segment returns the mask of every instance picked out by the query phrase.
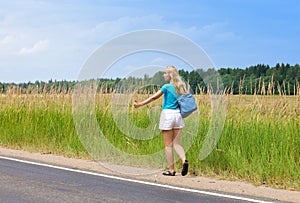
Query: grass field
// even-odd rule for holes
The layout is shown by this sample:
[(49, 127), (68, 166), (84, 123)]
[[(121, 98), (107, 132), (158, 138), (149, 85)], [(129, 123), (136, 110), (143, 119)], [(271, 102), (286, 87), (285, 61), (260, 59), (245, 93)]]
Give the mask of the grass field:
[[(185, 137), (190, 136), (190, 132), (196, 130), (196, 134), (188, 145), (187, 158), (190, 162), (190, 174), (209, 176), (233, 180), (237, 179), (247, 181), (259, 185), (263, 184), (274, 187), (295, 190), (300, 190), (300, 97), (296, 96), (226, 95), (227, 109), (226, 118), (222, 135), (216, 147), (208, 157), (201, 161), (198, 156), (204, 139), (209, 129), (211, 107), (208, 95), (196, 95), (199, 110), (186, 120), (186, 128), (183, 133), (183, 143), (185, 147)], [(0, 145), (4, 147), (46, 153), (50, 153), (79, 158), (91, 159), (90, 155), (78, 136), (72, 112), (72, 94), (17, 94), (9, 93), (0, 95)], [(112, 95), (99, 93), (96, 97), (94, 109), (98, 124), (107, 140), (120, 150), (130, 154), (142, 155), (156, 152), (163, 149), (163, 141), (157, 126), (153, 124), (153, 129), (148, 129), (159, 117), (159, 108), (162, 99), (137, 110), (128, 105), (129, 117), (135, 125), (142, 129), (146, 128), (143, 133), (153, 138), (143, 140), (128, 136), (131, 130), (121, 129), (115, 122), (123, 122), (126, 127), (128, 118), (120, 114), (120, 120), (116, 120), (110, 106)], [(149, 95), (137, 95), (139, 100)], [(180, 161), (175, 165), (180, 169)], [(150, 110), (154, 108), (158, 111)]]

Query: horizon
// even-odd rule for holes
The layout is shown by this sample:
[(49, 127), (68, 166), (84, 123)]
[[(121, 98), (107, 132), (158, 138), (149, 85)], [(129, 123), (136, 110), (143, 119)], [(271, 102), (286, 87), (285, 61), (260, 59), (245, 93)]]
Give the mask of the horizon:
[[(4, 84), (17, 85), (26, 84), (45, 83), (73, 82), (77, 83), (78, 82), (82, 82), (92, 80), (101, 80), (114, 81), (119, 79), (122, 80), (129, 78), (127, 77), (132, 77), (136, 79), (141, 79), (145, 76), (152, 77), (157, 73), (159, 72), (163, 72), (163, 70), (159, 70), (156, 72), (154, 72), (150, 75), (146, 73), (143, 75), (125, 75), (127, 76), (120, 78), (122, 77), (108, 78), (109, 77), (99, 78), (85, 79), (79, 80), (78, 78), (73, 80), (61, 79), (59, 80), (50, 78), (50, 79), (46, 81), (44, 80), (27, 81), (15, 82), (4, 82), (0, 81), (0, 84)], [(277, 63), (273, 66), (272, 66), (268, 64), (260, 64), (252, 65), (248, 67), (226, 67), (222, 67), (218, 69), (213, 69), (217, 71), (218, 71), (222, 69), (228, 69), (234, 70), (238, 69), (241, 70), (245, 70), (248, 68), (254, 67), (259, 65), (268, 66), (270, 69), (275, 68), (276, 68), (277, 65), (281, 65), (300, 66), (300, 64), (298, 63), (294, 64), (284, 63)], [(182, 71), (180, 70), (187, 71), (189, 73), (195, 69), (191, 70), (180, 68), (177, 70)], [(208, 71), (201, 68), (197, 68), (196, 71)]]

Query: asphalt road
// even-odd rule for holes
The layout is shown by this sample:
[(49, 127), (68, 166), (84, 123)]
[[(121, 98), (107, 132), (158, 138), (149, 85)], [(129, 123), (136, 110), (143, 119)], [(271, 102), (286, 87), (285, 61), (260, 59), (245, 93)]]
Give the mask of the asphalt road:
[(144, 184), (139, 182), (134, 182), (106, 177), (71, 171), (19, 162), (0, 158), (0, 202), (73, 202), (135, 202), (207, 202), (212, 203), (247, 202), (247, 201), (233, 199), (204, 194), (157, 186)]

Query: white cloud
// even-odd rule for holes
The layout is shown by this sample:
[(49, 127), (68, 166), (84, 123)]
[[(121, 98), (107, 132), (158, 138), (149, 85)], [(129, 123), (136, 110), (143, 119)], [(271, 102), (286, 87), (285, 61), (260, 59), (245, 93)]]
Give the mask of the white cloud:
[(18, 52), (20, 46), (19, 45), (22, 41), (22, 37), (19, 35), (13, 34), (15, 33), (10, 33), (5, 35), (0, 38), (0, 54), (3, 56), (7, 56)]
[(20, 55), (23, 55), (34, 54), (44, 50), (48, 47), (49, 42), (48, 39), (44, 39), (46, 40), (41, 40), (35, 43), (32, 47), (28, 48), (24, 47), (25, 48), (21, 48), (21, 50), (19, 52)]
[(145, 27), (162, 25), (163, 23), (162, 17), (157, 15), (146, 15), (148, 16), (132, 17), (122, 17), (114, 21), (109, 21), (100, 23), (96, 26), (96, 30), (104, 31), (108, 28), (110, 27), (117, 28), (123, 28), (121, 29), (128, 28), (138, 27), (140, 26)]
[(16, 36), (10, 35), (6, 35), (0, 42), (1, 45), (5, 45), (9, 44), (14, 41), (15, 37)]
[[(68, 3), (44, 5), (45, 4), (39, 4), (35, 1), (30, 0), (19, 6), (18, 1), (6, 12), (0, 13), (0, 22), (2, 34), (0, 36), (0, 53), (3, 61), (0, 66), (4, 67), (3, 62), (10, 63), (10, 67), (17, 66), (35, 67), (37, 70), (41, 68), (49, 70), (48, 74), (59, 72), (52, 67), (68, 67), (68, 71), (65, 75), (69, 74), (71, 69), (79, 68), (93, 50), (104, 42), (131, 31), (146, 29), (157, 29), (168, 30), (188, 37), (194, 40), (199, 38), (199, 42), (209, 42), (217, 39), (224, 40), (234, 38), (234, 33), (228, 32), (227, 23), (214, 23), (203, 27), (199, 24), (190, 24), (186, 25), (179, 21), (170, 21), (164, 13), (157, 12), (153, 13), (145, 12), (141, 12), (135, 13), (134, 9), (130, 13), (125, 8), (124, 15), (120, 14), (124, 8), (120, 7), (106, 10), (101, 6), (101, 14), (93, 14), (90, 16), (91, 11), (90, 5), (86, 8), (75, 5), (75, 7), (63, 7)], [(165, 56), (161, 56), (156, 58), (146, 58), (150, 60), (142, 61), (147, 64), (161, 64), (166, 65), (176, 63)], [(121, 66), (125, 70), (132, 70), (132, 67)], [(137, 66), (142, 65), (135, 61), (132, 65)], [(80, 13), (86, 13), (86, 15), (81, 17)], [(115, 13), (115, 9), (121, 10)], [(63, 63), (60, 61), (64, 57)], [(90, 13), (83, 12), (88, 10)], [(124, 65), (130, 64), (131, 61)], [(60, 6), (59, 10), (56, 6)], [(106, 15), (105, 13), (112, 13)], [(41, 51), (42, 53), (37, 56)], [(160, 40), (158, 36), (157, 40)], [(13, 58), (13, 60), (7, 59)]]
[(158, 57), (154, 59), (149, 63), (154, 64), (159, 64), (167, 62), (166, 61), (166, 59), (161, 57)]
[(209, 42), (211, 43), (232, 41), (235, 40), (240, 39), (240, 35), (239, 37), (235, 32), (228, 30), (228, 23), (224, 22), (213, 22), (215, 23), (208, 24), (201, 26), (193, 26), (185, 28), (181, 25), (178, 25), (178, 29), (177, 27), (176, 30), (178, 33), (182, 33), (186, 36), (193, 38), (191, 39), (196, 39), (202, 42)]
[(100, 22), (93, 27), (82, 32), (82, 37), (94, 40), (96, 39), (97, 41), (102, 40), (108, 40), (118, 35), (135, 30), (163, 27), (165, 26), (165, 23), (162, 16), (154, 15), (148, 15), (144, 16), (132, 17), (125, 16), (127, 17), (123, 17), (113, 20)]
[(205, 33), (209, 33), (217, 31), (225, 27), (225, 23), (214, 23), (206, 25), (201, 28), (201, 31)]

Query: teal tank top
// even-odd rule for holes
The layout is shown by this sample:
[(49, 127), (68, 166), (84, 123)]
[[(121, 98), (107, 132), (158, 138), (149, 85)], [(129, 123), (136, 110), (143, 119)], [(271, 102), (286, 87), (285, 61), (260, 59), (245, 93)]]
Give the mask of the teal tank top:
[(166, 84), (161, 87), (161, 91), (163, 92), (164, 96), (164, 100), (162, 105), (162, 109), (178, 109), (179, 107), (177, 99), (179, 96), (179, 94), (177, 93), (175, 88), (173, 84)]

